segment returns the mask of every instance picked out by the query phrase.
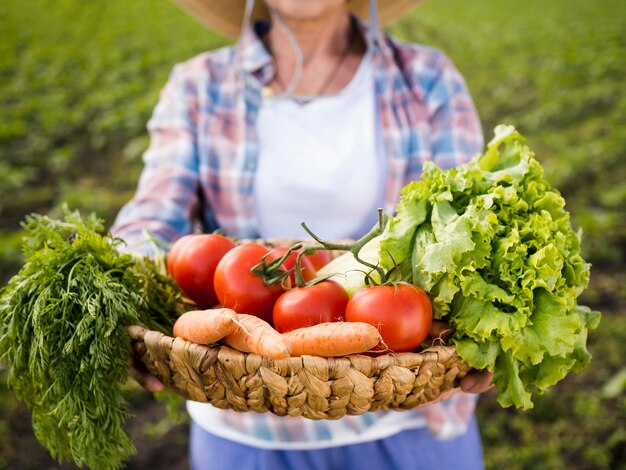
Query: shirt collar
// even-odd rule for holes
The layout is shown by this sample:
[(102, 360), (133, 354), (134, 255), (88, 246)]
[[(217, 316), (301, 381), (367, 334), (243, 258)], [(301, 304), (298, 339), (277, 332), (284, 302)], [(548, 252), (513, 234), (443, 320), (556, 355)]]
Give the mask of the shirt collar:
[[(239, 66), (244, 73), (251, 75), (258, 79), (262, 86), (267, 84), (271, 79), (274, 74), (274, 67), (273, 58), (261, 40), (260, 37), (266, 33), (270, 26), (268, 21), (260, 21), (246, 27), (237, 44), (237, 52), (239, 56)], [(388, 48), (382, 40), (380, 30), (372, 31), (368, 24), (359, 18), (354, 16), (358, 28), (362, 34), (366, 41), (368, 49), (371, 49), (373, 54), (380, 52), (384, 54), (389, 53)]]
[(263, 43), (260, 38), (269, 30), (269, 22), (263, 21), (247, 26), (243, 34), (239, 40), (237, 46), (240, 56), (240, 66), (243, 71), (257, 76), (265, 68), (269, 67), (273, 68), (273, 58)]

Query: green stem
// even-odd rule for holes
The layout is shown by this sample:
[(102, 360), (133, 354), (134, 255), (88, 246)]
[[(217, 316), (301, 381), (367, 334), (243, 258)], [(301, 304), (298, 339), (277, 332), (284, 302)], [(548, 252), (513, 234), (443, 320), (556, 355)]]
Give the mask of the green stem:
[(378, 224), (371, 229), (368, 233), (358, 240), (352, 243), (343, 244), (324, 241), (315, 234), (302, 221), (301, 225), (304, 229), (318, 244), (303, 244), (302, 253), (309, 253), (318, 249), (334, 250), (338, 250), (351, 252), (357, 261), (367, 267), (378, 272), (383, 283), (386, 281), (386, 275), (383, 268), (378, 265), (374, 265), (360, 258), (359, 254), (362, 248), (369, 242), (381, 234), (388, 218), (383, 214), (382, 209), (378, 209)]
[(308, 284), (302, 276), (301, 261), (303, 256), (307, 255), (319, 250), (338, 251), (342, 251), (351, 252), (357, 261), (370, 269), (378, 273), (382, 283), (386, 282), (387, 276), (383, 268), (368, 262), (359, 257), (360, 250), (369, 242), (381, 234), (387, 222), (387, 217), (383, 214), (382, 209), (378, 209), (378, 224), (372, 228), (369, 232), (357, 241), (349, 243), (343, 243), (329, 242), (322, 239), (310, 230), (306, 224), (302, 221), (301, 225), (304, 229), (313, 239), (317, 243), (309, 243), (299, 242), (291, 246), (283, 256), (269, 262), (264, 257), (261, 262), (252, 268), (251, 272), (256, 275), (261, 276), (266, 284), (268, 285), (284, 281), (288, 273), (281, 269), (281, 266), (291, 254), (299, 250), (296, 261), (295, 268), (295, 282), (297, 287), (302, 287)]
[(261, 262), (254, 266), (251, 270), (252, 273), (256, 275), (261, 276), (265, 284), (268, 285), (274, 284), (278, 282), (283, 282), (289, 273), (281, 269), (281, 266), (292, 253), (300, 248), (303, 244), (297, 243), (290, 247), (284, 255), (267, 263), (267, 255), (262, 258)]

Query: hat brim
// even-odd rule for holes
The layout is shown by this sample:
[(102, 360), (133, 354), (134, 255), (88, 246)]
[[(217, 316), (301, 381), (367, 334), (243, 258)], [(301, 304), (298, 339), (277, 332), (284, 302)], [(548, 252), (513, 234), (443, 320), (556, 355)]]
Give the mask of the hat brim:
[[(237, 38), (240, 34), (246, 2), (246, 0), (175, 0), (181, 7), (209, 28), (231, 38)], [(415, 7), (422, 0), (385, 0), (378, 3), (379, 23), (383, 26), (390, 24), (405, 15)], [(350, 0), (349, 7), (351, 12), (362, 19), (369, 19), (369, 0)], [(262, 0), (258, 0), (253, 3), (252, 21), (269, 19), (269, 13)]]

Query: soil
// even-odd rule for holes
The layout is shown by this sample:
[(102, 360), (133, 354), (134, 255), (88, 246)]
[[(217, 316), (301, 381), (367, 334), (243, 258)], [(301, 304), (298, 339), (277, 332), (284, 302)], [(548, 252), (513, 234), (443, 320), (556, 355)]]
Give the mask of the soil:
[[(128, 431), (137, 448), (137, 454), (127, 462), (124, 468), (131, 470), (157, 470), (161, 469), (176, 470), (184, 470), (189, 468), (187, 454), (188, 424), (174, 424), (167, 419), (164, 406), (147, 393), (138, 392), (133, 394), (129, 408), (133, 416), (128, 420)], [(8, 416), (0, 417), (0, 422), (8, 423), (8, 432), (0, 433), (3, 437), (0, 447), (0, 469), (15, 470), (75, 470), (79, 467), (71, 463), (60, 464), (50, 457), (46, 449), (38, 442), (33, 433), (30, 421), (30, 411), (15, 399), (13, 406), (3, 408)]]

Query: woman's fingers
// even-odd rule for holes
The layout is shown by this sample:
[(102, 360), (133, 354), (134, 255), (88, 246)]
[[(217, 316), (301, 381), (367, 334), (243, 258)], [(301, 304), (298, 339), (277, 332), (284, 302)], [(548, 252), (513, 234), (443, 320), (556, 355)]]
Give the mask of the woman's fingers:
[(129, 375), (143, 387), (149, 391), (153, 393), (163, 390), (165, 386), (158, 378), (144, 370), (137, 362), (133, 356), (130, 356), (128, 359), (129, 368), (128, 366)]
[(445, 339), (453, 333), (454, 333), (454, 328), (447, 323), (439, 320), (433, 320), (431, 327), (428, 334), (427, 339), (431, 340), (438, 339)]
[(487, 370), (474, 370), (460, 380), (460, 387), (464, 392), (473, 393), (483, 393), (492, 387), (493, 374)]
[[(462, 391), (470, 393), (483, 393), (492, 387), (493, 374), (487, 370), (473, 370), (460, 380), (460, 387)], [(454, 328), (447, 323), (439, 320), (433, 320), (433, 322), (427, 338), (432, 341), (439, 339), (445, 340), (454, 333)]]

